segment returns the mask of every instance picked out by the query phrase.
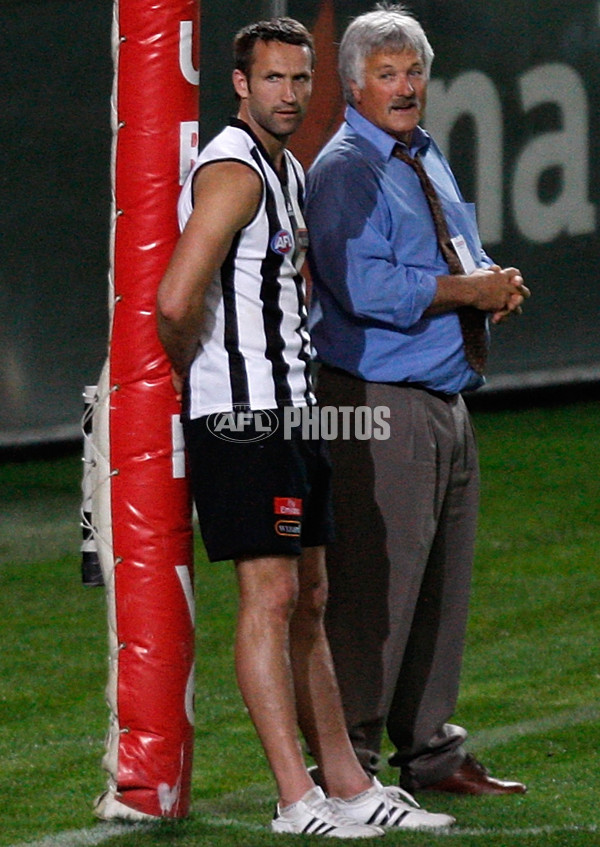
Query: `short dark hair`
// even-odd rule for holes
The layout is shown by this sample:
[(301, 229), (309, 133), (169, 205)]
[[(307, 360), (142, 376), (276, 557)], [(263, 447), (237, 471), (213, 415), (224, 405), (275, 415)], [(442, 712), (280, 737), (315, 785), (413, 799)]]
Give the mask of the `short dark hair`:
[(316, 56), (312, 37), (304, 25), (289, 17), (279, 17), (268, 20), (263, 20), (247, 25), (236, 34), (233, 44), (234, 62), (234, 67), (249, 77), (253, 60), (254, 46), (257, 41), (268, 42), (275, 41), (293, 45), (304, 46), (309, 49), (311, 57), (311, 67), (314, 67)]

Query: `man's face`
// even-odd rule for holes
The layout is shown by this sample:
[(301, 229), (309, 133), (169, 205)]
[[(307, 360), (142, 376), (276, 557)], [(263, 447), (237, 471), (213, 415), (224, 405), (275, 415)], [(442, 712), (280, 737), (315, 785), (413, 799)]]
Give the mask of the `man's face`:
[(248, 78), (238, 70), (234, 71), (233, 80), (236, 92), (241, 99), (240, 116), (250, 124), (260, 137), (264, 133), (284, 141), (299, 128), (306, 112), (312, 89), (311, 53), (308, 47), (274, 41), (268, 42), (257, 41), (254, 47), (253, 60)]
[(427, 81), (424, 65), (420, 57), (414, 50), (406, 49), (401, 52), (394, 52), (384, 49), (370, 54), (365, 61), (364, 74), (364, 87), (360, 88), (356, 83), (350, 83), (357, 110), (374, 124), (399, 140), (407, 142), (422, 116), (425, 108)]

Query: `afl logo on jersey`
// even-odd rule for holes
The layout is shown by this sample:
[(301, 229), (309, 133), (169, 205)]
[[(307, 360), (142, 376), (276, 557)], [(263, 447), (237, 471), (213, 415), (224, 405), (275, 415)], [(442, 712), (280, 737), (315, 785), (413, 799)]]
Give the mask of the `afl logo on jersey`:
[(273, 237), (270, 245), (272, 250), (279, 255), (286, 255), (294, 248), (294, 242), (292, 236), (287, 230), (279, 230)]

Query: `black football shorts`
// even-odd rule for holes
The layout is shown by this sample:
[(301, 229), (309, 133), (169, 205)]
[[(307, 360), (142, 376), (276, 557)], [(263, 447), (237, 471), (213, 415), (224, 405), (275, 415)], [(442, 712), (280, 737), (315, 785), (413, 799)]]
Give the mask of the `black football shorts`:
[(217, 561), (275, 555), (298, 556), (303, 548), (323, 545), (333, 541), (333, 522), (330, 485), (331, 467), (326, 443), (320, 438), (307, 438), (300, 425), (289, 427), (289, 417), (284, 421), (285, 409), (232, 413), (220, 413), (182, 422), (189, 459), (192, 487), (203, 540), (210, 561)]

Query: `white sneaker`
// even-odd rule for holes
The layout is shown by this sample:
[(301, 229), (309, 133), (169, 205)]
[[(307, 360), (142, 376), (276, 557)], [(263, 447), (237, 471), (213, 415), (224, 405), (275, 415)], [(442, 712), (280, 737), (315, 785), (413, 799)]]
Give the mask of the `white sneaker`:
[(327, 799), (321, 788), (315, 787), (309, 791), (297, 802), (282, 809), (278, 806), (271, 824), (273, 831), (282, 833), (308, 834), (342, 838), (370, 838), (384, 835), (384, 830), (378, 826), (368, 824), (346, 815), (341, 811), (334, 808), (332, 801)]
[(372, 787), (351, 799), (330, 798), (335, 810), (356, 821), (389, 829), (397, 828), (412, 829), (428, 829), (448, 827), (455, 823), (455, 818), (446, 814), (430, 813), (420, 807), (413, 797), (402, 789), (394, 786), (383, 787), (375, 778)]

